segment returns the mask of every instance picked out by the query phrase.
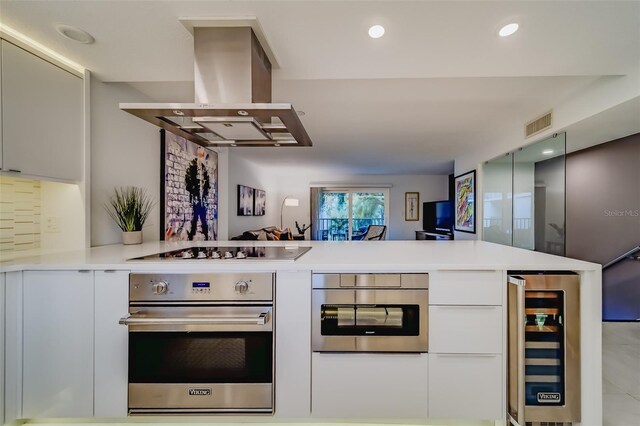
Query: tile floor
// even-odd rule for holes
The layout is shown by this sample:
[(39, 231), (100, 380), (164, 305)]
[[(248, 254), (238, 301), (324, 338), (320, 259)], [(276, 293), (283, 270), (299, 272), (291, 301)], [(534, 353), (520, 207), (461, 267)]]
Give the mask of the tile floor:
[(603, 323), (603, 414), (605, 426), (640, 426), (640, 323)]

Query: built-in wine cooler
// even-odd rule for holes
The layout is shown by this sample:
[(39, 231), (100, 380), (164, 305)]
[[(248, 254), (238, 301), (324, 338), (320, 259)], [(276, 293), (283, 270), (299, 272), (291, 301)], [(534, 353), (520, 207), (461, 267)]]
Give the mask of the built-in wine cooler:
[(580, 421), (580, 337), (579, 314), (579, 276), (573, 273), (529, 274), (509, 273), (508, 305), (508, 416), (511, 423), (518, 426), (555, 425), (566, 425)]

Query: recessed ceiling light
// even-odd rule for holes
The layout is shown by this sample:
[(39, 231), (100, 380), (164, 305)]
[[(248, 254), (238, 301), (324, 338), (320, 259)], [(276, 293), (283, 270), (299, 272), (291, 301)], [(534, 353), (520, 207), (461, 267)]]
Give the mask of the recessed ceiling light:
[(547, 155), (553, 154), (554, 152), (555, 151), (551, 149), (547, 149), (542, 151), (542, 154)]
[(281, 145), (279, 143), (275, 143), (274, 145), (275, 147), (279, 147)]
[(236, 113), (238, 113), (238, 115), (244, 116), (248, 116), (248, 112), (243, 110), (240, 110)]
[(303, 116), (306, 115), (306, 112), (302, 110), (297, 110), (299, 111), (296, 111), (299, 116)]
[(374, 25), (369, 28), (368, 33), (371, 38), (379, 38), (383, 36), (385, 32), (385, 30), (383, 26), (379, 25)]
[(183, 116), (184, 114), (185, 113), (179, 110), (174, 110), (173, 113), (179, 116)]
[(76, 27), (66, 24), (59, 23), (55, 24), (56, 31), (61, 35), (70, 40), (78, 42), (84, 44), (91, 44), (95, 42), (95, 38), (88, 32)]
[(519, 28), (519, 24), (515, 23), (511, 23), (504, 26), (500, 29), (498, 34), (502, 37), (506, 37), (511, 35), (515, 33)]

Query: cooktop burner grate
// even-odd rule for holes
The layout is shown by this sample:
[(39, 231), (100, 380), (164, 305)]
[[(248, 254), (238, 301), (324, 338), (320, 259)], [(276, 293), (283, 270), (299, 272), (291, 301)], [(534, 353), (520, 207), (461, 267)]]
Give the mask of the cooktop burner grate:
[(310, 250), (310, 247), (301, 247), (295, 246), (291, 247), (285, 246), (237, 247), (212, 246), (210, 247), (189, 247), (181, 249), (157, 253), (145, 256), (129, 259), (130, 261), (145, 260), (205, 260), (228, 261), (256, 260), (277, 261), (294, 261), (305, 253)]

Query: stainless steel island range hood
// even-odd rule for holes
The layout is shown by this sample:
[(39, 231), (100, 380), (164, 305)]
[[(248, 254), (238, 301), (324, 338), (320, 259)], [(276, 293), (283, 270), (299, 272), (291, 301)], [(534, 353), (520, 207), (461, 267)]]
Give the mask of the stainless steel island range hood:
[(194, 45), (195, 103), (120, 103), (120, 109), (205, 147), (220, 146), (311, 146), (312, 142), (292, 105), (287, 103), (271, 103), (271, 62), (251, 27), (193, 27)]

